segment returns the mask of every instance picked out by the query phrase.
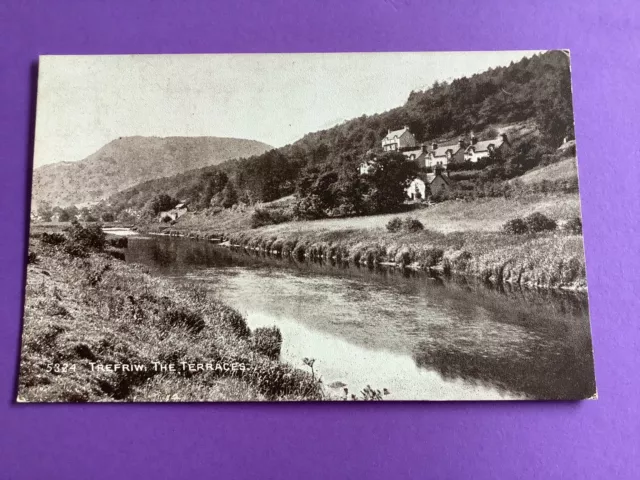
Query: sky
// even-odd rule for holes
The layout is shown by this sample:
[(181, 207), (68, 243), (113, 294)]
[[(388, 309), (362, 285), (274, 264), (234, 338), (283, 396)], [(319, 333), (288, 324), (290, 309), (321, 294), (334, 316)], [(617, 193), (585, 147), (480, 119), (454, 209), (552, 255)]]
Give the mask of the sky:
[(411, 91), (428, 88), (436, 81), (448, 81), (509, 63), (533, 55), (535, 51), (497, 52), (287, 54), (171, 55), (67, 56), (40, 56), (39, 69), (34, 167), (62, 161), (77, 161), (85, 158), (116, 138), (124, 136), (211, 136), (255, 139), (277, 147), (291, 143), (304, 135), (365, 114), (380, 113), (405, 103)]

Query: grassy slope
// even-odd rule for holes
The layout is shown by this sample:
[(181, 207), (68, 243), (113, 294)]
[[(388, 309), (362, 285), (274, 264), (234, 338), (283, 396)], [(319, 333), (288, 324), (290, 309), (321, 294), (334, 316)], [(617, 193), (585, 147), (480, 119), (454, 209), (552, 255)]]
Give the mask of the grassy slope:
[(513, 181), (518, 180), (527, 185), (544, 181), (569, 180), (577, 177), (577, 167), (576, 158), (572, 157), (550, 165), (532, 170), (517, 178), (512, 180)]
[[(456, 273), (467, 274), (496, 283), (509, 283), (541, 287), (586, 288), (586, 280), (582, 237), (560, 231), (534, 235), (506, 235), (499, 231), (506, 220), (536, 212), (544, 213), (561, 223), (581, 213), (578, 195), (544, 195), (538, 194), (519, 199), (492, 198), (470, 202), (451, 201), (429, 208), (406, 214), (299, 222), (291, 222), (254, 229), (249, 228), (249, 213), (227, 211), (215, 216), (191, 215), (172, 227), (175, 231), (203, 236), (212, 233), (223, 233), (235, 244), (254, 249), (266, 249), (284, 255), (292, 255), (297, 245), (299, 256), (348, 259), (352, 263), (365, 261), (373, 263), (388, 262), (412, 264), (417, 268), (440, 266)], [(394, 216), (404, 217), (413, 215), (425, 225), (425, 230), (413, 233), (402, 232), (392, 233), (385, 230), (386, 223)]]
[[(446, 201), (435, 206), (406, 213), (292, 222), (252, 229), (250, 220), (252, 209), (242, 211), (227, 210), (215, 215), (188, 213), (170, 228), (159, 224), (150, 225), (151, 230), (160, 231), (169, 228), (172, 232), (200, 236), (225, 234), (233, 243), (252, 248), (279, 250), (284, 254), (292, 254), (296, 244), (302, 251), (298, 255), (330, 258), (339, 255), (352, 261), (392, 262), (411, 263), (422, 269), (434, 265), (434, 249), (441, 250), (443, 255), (437, 254), (435, 264), (455, 271), (498, 283), (509, 282), (532, 286), (578, 288), (586, 287), (583, 246), (581, 236), (557, 232), (535, 235), (515, 236), (505, 235), (500, 232), (503, 224), (508, 220), (538, 212), (554, 219), (561, 225), (571, 218), (580, 216), (580, 200), (578, 194), (548, 193), (532, 193), (514, 198), (488, 198), (471, 201)], [(567, 180), (577, 176), (575, 157), (531, 171), (519, 178), (523, 184), (530, 185), (544, 181)], [(418, 218), (425, 227), (425, 231), (414, 233), (391, 233), (386, 231), (386, 225), (392, 217), (410, 217)]]
[[(296, 221), (262, 227), (254, 231), (272, 234), (300, 234), (306, 232), (337, 232), (354, 230), (384, 232), (386, 225), (391, 218), (412, 216), (420, 220), (428, 229), (442, 233), (475, 231), (482, 232), (499, 231), (506, 220), (527, 215), (536, 212), (540, 212), (561, 222), (573, 217), (580, 215), (580, 202), (577, 194), (539, 194), (517, 199), (489, 198), (466, 202), (462, 201), (447, 201), (432, 207), (406, 213), (378, 215), (348, 218), (334, 218), (311, 221)], [(198, 232), (203, 234), (234, 233), (251, 229), (250, 217), (253, 209), (242, 211), (226, 210), (212, 216), (202, 213), (189, 213), (183, 217), (173, 226), (155, 223), (148, 226), (149, 231), (161, 231), (169, 229), (179, 232)]]
[[(88, 258), (75, 258), (32, 238), (29, 251), (38, 255), (37, 263), (28, 266), (19, 395), (21, 401), (187, 401), (291, 399), (317, 399), (320, 394), (317, 386), (306, 373), (261, 355), (254, 346), (252, 334), (239, 314), (216, 301), (206, 298), (206, 292), (194, 288), (182, 289), (168, 281), (151, 277), (141, 268), (129, 265), (103, 254), (93, 254)], [(158, 373), (149, 368), (146, 372), (91, 372), (90, 363), (129, 363), (151, 365), (155, 361), (174, 363), (245, 363), (246, 371)], [(46, 372), (47, 364), (66, 363), (76, 365), (76, 371), (58, 374)]]

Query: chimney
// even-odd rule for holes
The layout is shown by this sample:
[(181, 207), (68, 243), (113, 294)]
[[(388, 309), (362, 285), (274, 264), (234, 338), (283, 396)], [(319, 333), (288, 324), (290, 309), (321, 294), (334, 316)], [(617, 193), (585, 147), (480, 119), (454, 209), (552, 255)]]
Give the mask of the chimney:
[(470, 137), (471, 145), (476, 145), (477, 141), (477, 138), (473, 132), (471, 132)]
[(426, 144), (422, 144), (421, 146), (422, 150), (423, 153), (427, 153), (428, 148)]
[(435, 142), (433, 143), (432, 144), (432, 149), (435, 150), (438, 148), (438, 144)]
[(505, 144), (510, 145), (510, 143), (509, 141), (506, 133), (502, 133), (501, 135), (502, 139)]
[(461, 135), (458, 140), (458, 141), (460, 148), (464, 149), (466, 145), (465, 142), (464, 138)]

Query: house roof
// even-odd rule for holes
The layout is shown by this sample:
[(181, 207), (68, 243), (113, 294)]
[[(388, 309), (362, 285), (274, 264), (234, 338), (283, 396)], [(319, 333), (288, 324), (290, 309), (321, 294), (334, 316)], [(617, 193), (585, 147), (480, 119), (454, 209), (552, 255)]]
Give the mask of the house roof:
[(461, 148), (459, 142), (453, 143), (451, 142), (446, 144), (440, 145), (439, 143), (435, 151), (430, 145), (428, 148), (428, 152), (433, 154), (434, 157), (442, 157), (446, 156), (447, 150), (452, 150), (452, 154), (455, 154)]
[(176, 209), (186, 208), (186, 204), (184, 203), (180, 203), (173, 208)]
[(500, 147), (504, 142), (503, 137), (499, 137), (495, 139), (482, 141), (478, 141), (475, 145), (471, 145), (467, 147), (467, 151), (472, 150), (477, 153), (489, 151), (489, 147), (492, 143), (496, 149)]
[(426, 178), (426, 183), (429, 184), (433, 183), (438, 176), (442, 178), (445, 182), (447, 184), (449, 184), (449, 180), (448, 180), (447, 176), (440, 174), (438, 175), (434, 173), (427, 173)]
[(405, 127), (401, 129), (388, 132), (384, 139), (390, 141), (394, 139), (395, 137), (399, 137), (403, 135), (404, 133), (409, 131), (410, 130), (406, 127)]

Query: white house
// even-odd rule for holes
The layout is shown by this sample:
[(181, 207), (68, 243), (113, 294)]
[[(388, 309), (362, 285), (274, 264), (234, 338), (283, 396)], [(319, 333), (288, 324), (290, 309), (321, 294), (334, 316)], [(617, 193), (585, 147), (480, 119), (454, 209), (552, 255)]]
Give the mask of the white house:
[(415, 147), (417, 144), (414, 135), (410, 132), (408, 127), (406, 126), (399, 130), (388, 130), (388, 133), (382, 141), (382, 147), (384, 152), (393, 151), (399, 151), (406, 148)]
[(408, 197), (413, 200), (420, 200), (426, 198), (427, 188), (425, 181), (420, 178), (415, 178), (405, 190)]
[(484, 158), (488, 158), (493, 152), (503, 151), (510, 147), (510, 143), (505, 132), (495, 139), (482, 141), (478, 141), (472, 133), (470, 145), (465, 149), (464, 156), (465, 161), (469, 161), (475, 163)]
[(438, 168), (446, 170), (448, 164), (456, 163), (460, 163), (464, 161), (464, 155), (466, 144), (461, 137), (457, 142), (450, 142), (443, 144), (439, 144), (435, 142), (427, 149), (425, 164), (426, 168), (433, 169)]

